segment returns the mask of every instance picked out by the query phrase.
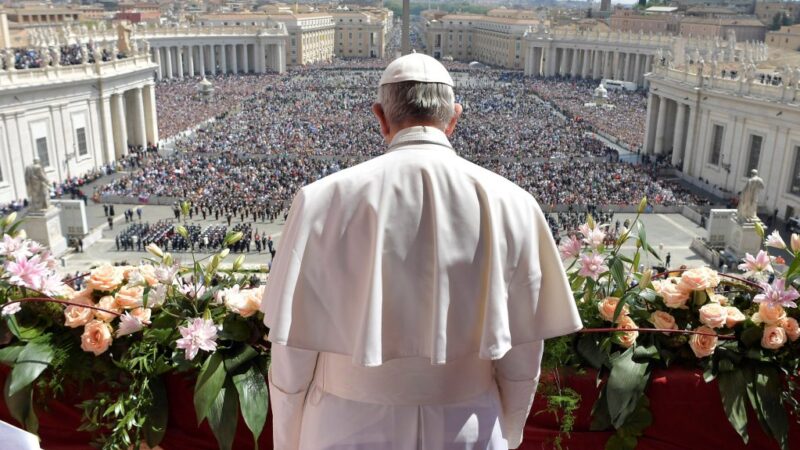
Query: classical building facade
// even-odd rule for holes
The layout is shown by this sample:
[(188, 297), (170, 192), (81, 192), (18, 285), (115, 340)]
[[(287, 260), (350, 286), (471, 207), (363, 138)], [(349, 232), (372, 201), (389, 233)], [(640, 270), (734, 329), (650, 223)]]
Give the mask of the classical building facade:
[(780, 48), (793, 51), (800, 51), (800, 25), (794, 25), (790, 26), (781, 27), (779, 31), (771, 31), (767, 33), (766, 42), (772, 47)]
[(66, 66), (51, 66), (40, 69), (0, 71), (0, 204), (27, 197), (23, 170), (38, 157), (51, 181), (58, 182), (110, 163), (127, 154), (129, 146), (141, 146), (159, 142), (153, 76), (156, 67), (143, 49), (127, 58), (112, 61)]
[(331, 14), (335, 24), (335, 33), (334, 48), (336, 56), (345, 58), (356, 57), (383, 58), (385, 55), (386, 39), (388, 31), (387, 24), (389, 19), (365, 12), (357, 11), (341, 11), (331, 10)]
[(760, 84), (754, 66), (740, 69), (736, 79), (722, 78), (706, 64), (701, 73), (672, 69), (658, 64), (648, 76), (650, 84), (646, 135), (643, 150), (646, 154), (669, 156), (671, 163), (689, 177), (724, 195), (735, 196), (743, 187), (751, 169), (756, 169), (767, 184), (760, 203), (764, 212), (770, 213), (777, 209), (782, 217), (792, 216), (800, 212), (800, 127), (800, 68), (782, 73), (782, 85)]

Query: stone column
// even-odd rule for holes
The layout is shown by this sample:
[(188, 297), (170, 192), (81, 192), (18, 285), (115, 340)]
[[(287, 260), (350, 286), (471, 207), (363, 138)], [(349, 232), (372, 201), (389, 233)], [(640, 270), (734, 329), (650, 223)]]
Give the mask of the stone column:
[(242, 63), (243, 73), (247, 74), (248, 73), (250, 72), (249, 65), (249, 54), (248, 56), (249, 48), (249, 44), (243, 44), (242, 47)]
[(183, 53), (183, 48), (179, 45), (176, 49), (177, 74), (178, 79), (183, 79), (184, 74)]
[(656, 124), (655, 149), (654, 147), (655, 154), (659, 155), (663, 153), (664, 149), (664, 138), (666, 123), (666, 108), (668, 99), (664, 97), (661, 97), (659, 104), (657, 120)]
[(103, 161), (105, 165), (115, 161), (115, 128), (113, 124), (112, 97), (110, 96), (104, 96), (99, 99), (100, 114), (102, 130), (101, 139), (103, 147)]
[(233, 69), (232, 69), (234, 74), (238, 74), (239, 72), (239, 50), (240, 46), (237, 44), (233, 44), (232, 47), (232, 65)]
[(221, 73), (224, 75), (228, 73), (227, 57), (226, 52), (226, 44), (222, 44), (221, 46), (220, 44), (220, 63)]
[(157, 122), (157, 114), (155, 94), (155, 86), (152, 84), (146, 84), (143, 89), (144, 113), (146, 137), (147, 142), (154, 145), (158, 143), (159, 137)]
[(689, 111), (689, 117), (687, 125), (685, 144), (683, 147), (684, 159), (684, 164), (682, 169), (683, 173), (692, 174), (695, 147), (694, 149), (695, 122), (697, 121), (696, 113), (696, 109), (690, 105), (686, 105)]
[(114, 132), (114, 137), (115, 159), (118, 159), (124, 156), (128, 153), (127, 144), (127, 130), (126, 119), (123, 96), (122, 94), (113, 94), (111, 98), (112, 120), (112, 124)]
[(196, 71), (194, 61), (194, 55), (195, 47), (193, 46), (189, 46), (187, 47), (188, 53), (187, 51), (188, 57), (188, 74), (191, 78), (192, 77), (196, 75)]
[(200, 75), (201, 77), (205, 77), (206, 72), (207, 72), (205, 56), (205, 46), (201, 44), (198, 48), (199, 63), (200, 69)]
[(286, 73), (286, 63), (285, 59), (286, 55), (285, 43), (281, 41), (281, 43), (277, 45), (277, 56), (278, 66), (277, 71), (280, 73)]
[(624, 66), (624, 73), (623, 78), (625, 81), (629, 81), (633, 78), (630, 75), (630, 66), (631, 54), (626, 52), (624, 55), (625, 55)]
[(145, 112), (142, 88), (138, 87), (133, 90), (133, 102), (134, 120), (133, 127), (135, 134), (134, 144), (142, 146), (142, 148), (146, 147), (147, 143)]
[(164, 47), (166, 64), (166, 78), (170, 79), (173, 78), (172, 61), (172, 54), (171, 47)]
[(571, 70), (571, 74), (570, 74), (572, 78), (577, 78), (579, 75), (579, 51), (578, 49), (574, 49), (572, 50), (572, 54), (571, 61), (572, 59)]
[(215, 76), (218, 74), (217, 70), (216, 45), (212, 44), (209, 47), (210, 51), (209, 52), (211, 68), (210, 73)]
[(682, 141), (684, 136), (685, 124), (685, 110), (687, 106), (681, 103), (677, 103), (677, 108), (674, 133), (673, 136), (673, 144), (672, 165), (677, 166), (684, 158), (684, 149)]
[(637, 53), (635, 56), (635, 63), (633, 76), (633, 80), (637, 86), (641, 86), (642, 75), (643, 73), (641, 67), (641, 54)]
[(153, 48), (152, 51), (153, 51), (154, 61), (157, 65), (156, 76), (158, 81), (162, 80), (162, 73), (163, 69), (162, 64), (161, 53), (160, 48)]

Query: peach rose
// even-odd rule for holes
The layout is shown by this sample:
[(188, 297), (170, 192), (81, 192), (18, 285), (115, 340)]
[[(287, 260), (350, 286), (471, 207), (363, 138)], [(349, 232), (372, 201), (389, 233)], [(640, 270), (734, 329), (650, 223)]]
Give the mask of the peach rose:
[(746, 320), (746, 317), (738, 308), (730, 306), (726, 306), (727, 313), (726, 324), (727, 328), (733, 328), (738, 324)]
[(716, 303), (717, 303), (723, 306), (727, 306), (728, 304), (728, 298), (724, 295), (714, 293), (716, 294), (711, 295), (709, 299), (709, 301)]
[(130, 314), (144, 324), (150, 324), (151, 314), (151, 309), (149, 308), (138, 307), (131, 310)]
[(797, 320), (791, 317), (787, 317), (778, 324), (784, 329), (789, 340), (793, 342), (800, 338), (800, 327)]
[(694, 330), (702, 333), (713, 334), (713, 336), (705, 335), (693, 334), (689, 340), (689, 345), (697, 358), (701, 358), (713, 355), (718, 339), (715, 331), (707, 326), (702, 326)]
[(662, 311), (655, 311), (650, 315), (649, 320), (654, 326), (655, 328), (664, 329), (678, 329), (675, 319), (672, 315), (666, 312)]
[(652, 282), (654, 289), (659, 296), (661, 296), (666, 306), (673, 309), (685, 309), (687, 308), (686, 304), (689, 298), (689, 294), (680, 290), (677, 285), (669, 280), (657, 280)]
[(765, 327), (761, 342), (762, 347), (766, 349), (771, 349), (773, 350), (781, 348), (787, 341), (787, 334), (784, 329), (777, 325), (769, 325)]
[(84, 351), (93, 353), (97, 356), (107, 351), (112, 341), (111, 329), (109, 325), (104, 322), (97, 320), (93, 320), (85, 326), (83, 335), (81, 337), (81, 347)]
[[(111, 311), (117, 313), (121, 313), (121, 310), (113, 296), (103, 296), (99, 301), (96, 306), (104, 310)], [(113, 314), (98, 310), (94, 310), (94, 314), (96, 319), (106, 322), (110, 322), (116, 318), (117, 316)]]
[[(598, 310), (600, 315), (604, 320), (609, 321), (613, 321), (613, 317), (620, 300), (619, 298), (615, 297), (607, 297), (601, 301), (598, 305)], [(628, 305), (624, 305), (621, 312), (620, 317), (628, 315), (629, 311)]]
[(701, 307), (699, 310), (699, 318), (700, 322), (712, 328), (719, 328), (726, 325), (727, 317), (727, 311), (724, 306), (720, 305), (719, 303), (709, 302)]
[(141, 307), (143, 303), (144, 288), (140, 286), (126, 286), (118, 291), (116, 297), (116, 301), (119, 307), (126, 309), (131, 309)]
[[(626, 348), (629, 348), (634, 345), (639, 334), (638, 331), (627, 331), (618, 335), (618, 341), (620, 345)], [(638, 328), (637, 324), (628, 316), (621, 316), (618, 321), (616, 329), (621, 330), (633, 330)]]
[(678, 285), (678, 289), (688, 294), (693, 291), (711, 289), (716, 288), (720, 281), (717, 272), (707, 267), (700, 267), (684, 271), (682, 274)]
[(759, 303), (759, 311), (753, 315), (753, 321), (756, 323), (764, 323), (768, 325), (776, 325), (786, 317), (785, 311), (781, 305), (773, 305), (766, 303)]
[(151, 287), (153, 287), (159, 284), (159, 280), (156, 276), (155, 267), (149, 264), (141, 264), (138, 269), (139, 273), (143, 278), (145, 283)]
[(105, 264), (92, 271), (87, 281), (87, 287), (91, 289), (106, 292), (114, 291), (123, 281), (122, 273), (116, 268), (108, 264)]
[[(79, 306), (69, 305), (64, 309), (65, 321), (65, 326), (72, 328), (76, 328), (85, 325), (94, 318), (95, 310)], [(90, 299), (83, 297), (77, 297), (70, 300), (71, 302), (94, 306), (93, 305)]]
[(258, 312), (261, 304), (261, 300), (263, 296), (263, 286), (256, 289), (242, 290), (237, 293), (233, 293), (226, 296), (225, 303), (228, 309), (246, 318), (251, 316)]

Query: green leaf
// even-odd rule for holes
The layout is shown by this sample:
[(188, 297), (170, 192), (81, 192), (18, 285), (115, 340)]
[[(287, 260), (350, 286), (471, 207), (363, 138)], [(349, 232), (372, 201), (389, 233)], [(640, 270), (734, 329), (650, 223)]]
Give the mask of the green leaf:
[(649, 359), (660, 359), (658, 348), (654, 345), (637, 345), (634, 350), (633, 358), (638, 361)]
[(0, 363), (2, 363), (9, 366), (13, 366), (22, 350), (26, 346), (22, 345), (7, 346), (9, 347), (0, 348)]
[(216, 438), (219, 445), (219, 450), (231, 450), (238, 422), (238, 402), (235, 389), (230, 379), (226, 377), (224, 383), (210, 407), (208, 414), (208, 422), (212, 431)]
[(267, 416), (267, 408), (269, 396), (266, 382), (263, 374), (259, 372), (256, 366), (251, 365), (248, 370), (241, 374), (233, 376), (233, 382), (238, 393), (242, 415), (247, 426), (253, 434), (256, 444), (265, 424)]
[(761, 365), (756, 370), (756, 386), (755, 393), (757, 397), (759, 408), (756, 413), (763, 417), (764, 422), (768, 425), (768, 433), (777, 440), (782, 450), (789, 450), (788, 435), (788, 416), (781, 398), (781, 394), (783, 387), (780, 371), (773, 366), (767, 366)]
[(251, 329), (247, 320), (237, 315), (230, 314), (225, 318), (220, 336), (221, 338), (241, 342), (246, 342), (251, 336)]
[(606, 443), (604, 448), (607, 450), (635, 450), (638, 443), (638, 438), (631, 436), (623, 436), (620, 434), (613, 434)]
[(15, 315), (6, 316), (7, 325), (12, 334), (17, 338), (22, 341), (29, 341), (34, 339), (42, 335), (43, 331), (39, 328), (35, 327), (20, 326), (16, 319)]
[(637, 363), (633, 361), (633, 350), (629, 349), (620, 355), (611, 359), (611, 371), (605, 388), (607, 392), (608, 410), (615, 428), (622, 427), (629, 414), (635, 409), (649, 379), (648, 363)]
[(718, 374), (718, 386), (723, 404), (723, 408), (730, 423), (736, 431), (742, 438), (744, 443), (747, 444), (749, 440), (747, 425), (748, 421), (745, 400), (747, 393), (747, 383), (743, 371), (725, 371)]
[[(628, 287), (625, 279), (624, 268), (624, 264), (618, 258), (614, 258), (611, 262), (609, 269), (615, 282), (617, 286), (617, 291), (624, 292)], [(616, 314), (615, 317), (616, 320)]]
[(150, 406), (147, 410), (146, 416), (147, 418), (143, 427), (144, 437), (149, 447), (155, 447), (160, 444), (163, 439), (167, 429), (169, 409), (167, 391), (162, 379), (159, 376), (150, 380), (150, 389), (153, 397)]
[(607, 359), (607, 355), (600, 347), (600, 336), (595, 334), (584, 334), (578, 339), (577, 346), (577, 351), (579, 355), (587, 361), (590, 365), (596, 369), (599, 369)]
[(592, 409), (591, 414), (592, 420), (590, 426), (590, 431), (600, 431), (608, 429), (611, 425), (611, 418), (608, 412), (607, 394), (605, 389), (602, 389), (600, 394)]
[(30, 341), (25, 346), (20, 353), (15, 364), (10, 377), (11, 381), (9, 388), (9, 395), (12, 396), (31, 384), (48, 366), (52, 359), (54, 354), (52, 348), (48, 342), (38, 341)]
[(224, 358), (224, 361), (226, 372), (233, 373), (242, 365), (248, 362), (260, 354), (250, 345), (241, 345), (237, 352), (232, 356)]
[(33, 391), (31, 385), (22, 389), (14, 395), (10, 395), (9, 391), (11, 382), (11, 377), (7, 377), (4, 389), (4, 397), (5, 403), (13, 417), (28, 431), (35, 434), (38, 433), (39, 422), (34, 410), (33, 403)]
[(219, 352), (215, 352), (206, 360), (198, 376), (197, 382), (195, 386), (194, 400), (195, 410), (197, 416), (198, 424), (208, 416), (210, 407), (218, 396), (225, 382), (226, 374), (222, 356)]

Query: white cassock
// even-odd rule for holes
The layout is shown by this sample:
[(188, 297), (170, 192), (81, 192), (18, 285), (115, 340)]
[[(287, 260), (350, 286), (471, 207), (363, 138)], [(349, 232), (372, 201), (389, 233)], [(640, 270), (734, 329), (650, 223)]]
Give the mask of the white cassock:
[(276, 450), (412, 450), (501, 449), (518, 447), (538, 380), (543, 340), (577, 331), (582, 327), (559, 256), (544, 215), (533, 197), (515, 184), (456, 155), (443, 131), (419, 126), (399, 131), (386, 154), (326, 177), (301, 189), (294, 199), (267, 285), (262, 307), (273, 348), (269, 379)]

